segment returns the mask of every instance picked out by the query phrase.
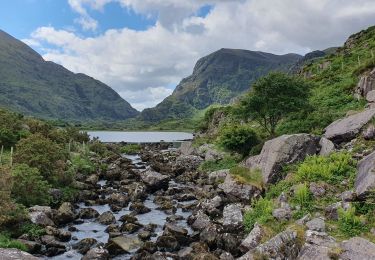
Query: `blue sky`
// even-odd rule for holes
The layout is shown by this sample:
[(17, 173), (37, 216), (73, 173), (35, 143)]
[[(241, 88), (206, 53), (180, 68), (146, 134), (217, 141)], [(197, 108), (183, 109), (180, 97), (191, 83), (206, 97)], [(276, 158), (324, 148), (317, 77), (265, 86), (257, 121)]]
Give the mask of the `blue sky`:
[(342, 45), (349, 35), (375, 24), (375, 0), (369, 0), (204, 0), (9, 0), (0, 2), (0, 29), (22, 40), (41, 54), (44, 59), (58, 63), (72, 71), (84, 73), (102, 81), (112, 88), (139, 110), (156, 105), (172, 92), (181, 79), (189, 75), (198, 59), (221, 48), (233, 48), (264, 51), (277, 54), (294, 53), (303, 54), (312, 50)]

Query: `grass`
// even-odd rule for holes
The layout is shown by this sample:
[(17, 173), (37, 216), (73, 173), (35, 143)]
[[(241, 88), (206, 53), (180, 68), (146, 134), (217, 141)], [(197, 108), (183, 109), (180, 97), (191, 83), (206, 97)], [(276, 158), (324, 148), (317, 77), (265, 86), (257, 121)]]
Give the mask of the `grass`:
[(230, 169), (234, 167), (238, 164), (238, 159), (234, 157), (230, 156), (227, 156), (222, 159), (218, 161), (212, 160), (204, 161), (199, 167), (200, 170), (204, 172), (211, 172), (224, 169)]
[(23, 251), (27, 251), (27, 247), (23, 244), (20, 242), (16, 240), (11, 239), (8, 235), (4, 233), (0, 233), (0, 248), (14, 248), (19, 249)]
[(247, 211), (244, 215), (244, 221), (245, 231), (250, 232), (254, 226), (254, 225), (257, 221), (260, 224), (264, 224), (268, 222), (269, 221), (273, 220), (272, 212), (273, 210), (273, 203), (271, 200), (263, 199), (265, 198), (261, 198), (255, 202), (252, 206), (252, 210)]
[(129, 144), (122, 146), (120, 149), (121, 153), (131, 155), (139, 153), (141, 149), (141, 146), (138, 144)]
[(360, 217), (356, 215), (356, 211), (354, 207), (350, 207), (349, 209), (345, 210), (341, 208), (340, 208), (338, 212), (339, 214), (338, 226), (340, 231), (345, 235), (350, 237), (355, 236), (357, 236), (364, 232), (368, 232), (368, 227), (363, 223), (362, 222)]
[(262, 175), (260, 170), (256, 169), (257, 170), (251, 170), (247, 168), (239, 166), (233, 167), (235, 168), (230, 169), (230, 173), (235, 179), (241, 183), (245, 184), (249, 184), (254, 186), (260, 189), (264, 189), (264, 184)]

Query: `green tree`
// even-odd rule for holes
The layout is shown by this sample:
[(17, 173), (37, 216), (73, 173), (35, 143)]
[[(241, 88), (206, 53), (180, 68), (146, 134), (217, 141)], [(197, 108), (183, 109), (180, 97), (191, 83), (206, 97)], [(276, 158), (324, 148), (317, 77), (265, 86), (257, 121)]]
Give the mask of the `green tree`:
[(239, 107), (239, 109), (241, 116), (247, 119), (255, 120), (272, 136), (276, 135), (275, 134), (276, 127), (279, 121), (288, 115), (308, 107), (309, 103), (308, 102), (309, 86), (303, 79), (291, 76), (278, 72), (273, 72), (260, 79), (252, 86), (252, 90), (242, 98)]
[(45, 181), (37, 168), (32, 168), (25, 164), (17, 164), (12, 170), (13, 183), (12, 192), (12, 196), (16, 202), (20, 203), (28, 207), (34, 205), (48, 205), (51, 198), (48, 192), (51, 187), (46, 180)]

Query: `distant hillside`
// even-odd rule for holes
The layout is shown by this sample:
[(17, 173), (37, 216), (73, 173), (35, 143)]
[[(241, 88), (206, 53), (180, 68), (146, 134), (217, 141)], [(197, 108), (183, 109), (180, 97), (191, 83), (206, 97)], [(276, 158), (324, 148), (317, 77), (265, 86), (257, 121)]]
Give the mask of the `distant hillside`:
[(28, 115), (49, 119), (60, 119), (68, 121), (122, 120), (135, 117), (138, 113), (130, 104), (121, 98), (113, 89), (101, 82), (83, 74), (76, 74), (55, 63), (44, 61), (41, 56), (25, 44), (0, 30), (0, 106)]
[(172, 94), (154, 108), (146, 109), (141, 113), (140, 118), (145, 121), (152, 122), (158, 122), (167, 119), (178, 119), (190, 117), (197, 111), (205, 108), (213, 104), (228, 104), (233, 99), (248, 89), (255, 80), (273, 70), (278, 70), (287, 71), (301, 56), (296, 54), (276, 55), (268, 53), (234, 49), (221, 49), (197, 61), (192, 75), (182, 80)]

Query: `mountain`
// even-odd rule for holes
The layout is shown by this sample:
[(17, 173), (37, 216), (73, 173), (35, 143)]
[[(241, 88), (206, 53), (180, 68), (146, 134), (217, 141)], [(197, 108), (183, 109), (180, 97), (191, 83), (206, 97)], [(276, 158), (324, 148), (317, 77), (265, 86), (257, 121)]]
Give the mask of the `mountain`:
[(110, 121), (127, 119), (137, 116), (138, 112), (133, 108), (112, 89), (103, 83), (93, 78), (81, 73), (76, 74), (55, 63), (46, 61), (36, 52), (27, 45), (4, 32), (0, 30), (0, 106), (9, 109), (28, 115), (34, 116), (47, 119), (60, 119), (68, 121), (89, 121), (106, 120)]
[(198, 60), (194, 68), (192, 75), (184, 79), (179, 83), (174, 92), (154, 108), (146, 109), (141, 113), (140, 118), (145, 121), (152, 122), (158, 122), (167, 119), (177, 119), (189, 117), (197, 111), (205, 108), (213, 104), (229, 104), (233, 98), (248, 90), (251, 84), (260, 77), (273, 70), (287, 71), (302, 56), (295, 54), (278, 55), (267, 53), (236, 49), (221, 49), (213, 53)]

